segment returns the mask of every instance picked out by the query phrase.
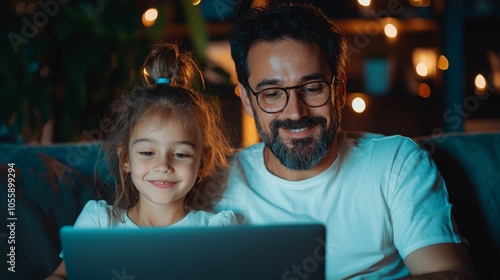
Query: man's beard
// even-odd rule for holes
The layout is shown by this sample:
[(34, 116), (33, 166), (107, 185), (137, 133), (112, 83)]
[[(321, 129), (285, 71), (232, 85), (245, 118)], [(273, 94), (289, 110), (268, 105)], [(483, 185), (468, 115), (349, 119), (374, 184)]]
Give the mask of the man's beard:
[[(265, 144), (279, 161), (284, 166), (289, 170), (309, 170), (316, 166), (328, 153), (336, 136), (339, 126), (339, 118), (334, 118), (330, 127), (326, 128), (327, 120), (323, 117), (315, 117), (309, 118), (305, 117), (297, 121), (293, 121), (289, 119), (283, 120), (275, 120), (270, 123), (270, 133), (265, 132), (262, 128), (256, 114), (254, 114), (256, 126), (259, 134)], [(312, 137), (297, 139), (290, 139), (287, 144), (279, 136), (279, 129), (301, 129), (311, 127), (315, 125), (321, 125), (320, 134), (317, 140)]]

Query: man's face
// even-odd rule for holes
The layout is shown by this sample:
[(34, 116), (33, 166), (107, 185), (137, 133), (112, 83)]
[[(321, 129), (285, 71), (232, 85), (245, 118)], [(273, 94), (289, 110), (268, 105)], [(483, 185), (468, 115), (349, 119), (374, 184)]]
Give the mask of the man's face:
[[(260, 109), (255, 97), (251, 92), (249, 100), (242, 85), (239, 85), (242, 100), (248, 113), (255, 118), (256, 127), (262, 140), (281, 164), (289, 170), (308, 170), (316, 166), (329, 152), (336, 135), (339, 124), (339, 107), (343, 105), (343, 99), (339, 101), (335, 96), (335, 85), (331, 87), (331, 100), (324, 105), (316, 108), (308, 107), (300, 101), (295, 89), (289, 90), (289, 101), (285, 108), (278, 113), (270, 114), (265, 112)], [(248, 62), (250, 73), (248, 81), (253, 91), (257, 92), (272, 87), (288, 87), (301, 85), (313, 81), (322, 81), (331, 82), (332, 74), (318, 47), (314, 44), (306, 44), (287, 38), (276, 42), (261, 42), (251, 47), (248, 56)]]

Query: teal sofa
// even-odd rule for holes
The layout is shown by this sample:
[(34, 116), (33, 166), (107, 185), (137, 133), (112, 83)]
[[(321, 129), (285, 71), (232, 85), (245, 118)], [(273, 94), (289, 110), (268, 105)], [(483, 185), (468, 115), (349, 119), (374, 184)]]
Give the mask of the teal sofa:
[[(53, 271), (60, 262), (58, 255), (61, 249), (59, 238), (59, 229), (65, 225), (72, 225), (86, 202), (91, 199), (101, 198), (111, 201), (113, 192), (113, 181), (109, 175), (99, 143), (86, 142), (48, 146), (28, 146), (4, 143), (0, 143), (0, 200), (2, 205), (0, 219), (5, 225), (0, 226), (0, 279), (42, 279)], [(492, 279), (497, 273), (500, 263), (500, 132), (496, 133), (457, 133), (418, 137), (414, 140), (430, 153), (446, 181), (450, 199), (453, 205), (452, 211), (460, 232), (469, 242), (470, 246), (469, 250), (479, 279)], [(9, 163), (14, 164), (14, 170), (10, 169), (10, 174), (15, 174), (15, 181), (9, 193)], [(15, 201), (9, 205), (7, 201), (14, 187)], [(15, 264), (15, 273), (7, 270)], [(7, 227), (13, 221), (14, 227)], [(13, 238), (15, 248), (11, 249)]]

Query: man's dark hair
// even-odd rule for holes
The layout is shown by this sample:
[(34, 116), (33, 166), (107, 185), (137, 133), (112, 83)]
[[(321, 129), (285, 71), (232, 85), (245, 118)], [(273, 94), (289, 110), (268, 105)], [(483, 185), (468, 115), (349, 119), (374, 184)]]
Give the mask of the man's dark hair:
[(252, 46), (259, 42), (271, 42), (278, 41), (284, 38), (290, 38), (307, 44), (316, 43), (321, 51), (321, 55), (325, 57), (333, 75), (337, 76), (344, 71), (346, 63), (346, 40), (344, 36), (330, 18), (329, 18), (319, 9), (310, 4), (276, 4), (272, 0), (271, 3), (263, 7), (254, 7), (243, 13), (238, 17), (230, 30), (230, 36), (231, 54), (235, 63), (238, 80), (243, 86), (248, 87), (248, 78), (250, 74), (247, 60), (249, 51)]

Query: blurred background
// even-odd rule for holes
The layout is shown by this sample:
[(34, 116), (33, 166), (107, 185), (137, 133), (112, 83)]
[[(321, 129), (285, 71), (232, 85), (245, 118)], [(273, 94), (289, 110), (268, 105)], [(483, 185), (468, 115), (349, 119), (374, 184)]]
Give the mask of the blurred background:
[[(206, 94), (217, 96), (221, 102), (223, 114), (230, 127), (233, 146), (242, 147), (259, 141), (253, 122), (242, 109), (235, 91), (236, 80), (226, 33), (235, 15), (252, 4), (261, 5), (266, 0), (130, 0), (5, 0), (0, 11), (1, 28), (0, 79), (0, 141), (30, 144), (46, 144), (97, 140), (99, 136), (98, 121), (111, 93), (132, 84), (151, 45), (160, 41), (178, 42), (182, 48), (193, 51), (203, 68), (208, 81)], [(347, 77), (348, 102), (343, 110), (343, 128), (386, 134), (400, 134), (411, 137), (447, 132), (500, 130), (500, 1), (488, 0), (311, 0), (333, 19), (349, 38)]]

